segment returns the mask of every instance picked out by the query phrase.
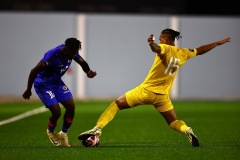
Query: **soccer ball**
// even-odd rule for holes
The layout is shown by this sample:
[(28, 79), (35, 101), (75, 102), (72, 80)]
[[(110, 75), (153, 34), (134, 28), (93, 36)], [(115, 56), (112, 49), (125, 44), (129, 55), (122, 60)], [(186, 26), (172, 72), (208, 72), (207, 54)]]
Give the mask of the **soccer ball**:
[(99, 136), (98, 136), (93, 135), (89, 137), (85, 140), (82, 140), (82, 142), (83, 146), (88, 147), (97, 147), (99, 145), (100, 141)]

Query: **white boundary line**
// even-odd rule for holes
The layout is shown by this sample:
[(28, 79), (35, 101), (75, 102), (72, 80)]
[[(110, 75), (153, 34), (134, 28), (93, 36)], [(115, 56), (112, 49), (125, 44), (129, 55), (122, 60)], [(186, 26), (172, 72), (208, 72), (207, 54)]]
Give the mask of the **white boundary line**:
[(2, 121), (0, 121), (0, 126), (13, 122), (23, 119), (30, 116), (38, 114), (44, 112), (48, 110), (45, 106), (42, 106), (42, 107), (28, 111), (19, 115), (13, 117)]

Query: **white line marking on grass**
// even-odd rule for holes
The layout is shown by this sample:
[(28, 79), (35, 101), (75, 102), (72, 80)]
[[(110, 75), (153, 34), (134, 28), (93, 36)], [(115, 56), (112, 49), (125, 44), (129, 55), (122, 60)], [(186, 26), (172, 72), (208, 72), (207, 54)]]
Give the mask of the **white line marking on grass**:
[(48, 110), (49, 109), (45, 108), (45, 106), (42, 106), (42, 107), (35, 109), (31, 110), (16, 116), (2, 121), (0, 121), (0, 126), (3, 125), (13, 122), (17, 121), (18, 120), (23, 119), (30, 116), (38, 114), (44, 112)]

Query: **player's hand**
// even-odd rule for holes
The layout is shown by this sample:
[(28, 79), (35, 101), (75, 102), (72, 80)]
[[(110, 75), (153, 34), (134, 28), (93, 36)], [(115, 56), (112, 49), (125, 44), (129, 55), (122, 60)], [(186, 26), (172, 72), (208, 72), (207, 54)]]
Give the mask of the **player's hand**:
[(150, 34), (148, 38), (147, 37), (148, 44), (150, 44), (154, 43), (154, 39), (155, 41), (154, 36), (153, 34)]
[(90, 70), (87, 74), (88, 79), (89, 78), (92, 78), (96, 76), (97, 72), (96, 74), (96, 71), (94, 71)]
[(229, 37), (226, 38), (217, 42), (218, 45), (222, 45), (223, 44), (231, 41), (231, 38)]
[(32, 94), (31, 90), (27, 90), (23, 93), (22, 97), (26, 100), (26, 99), (29, 100)]

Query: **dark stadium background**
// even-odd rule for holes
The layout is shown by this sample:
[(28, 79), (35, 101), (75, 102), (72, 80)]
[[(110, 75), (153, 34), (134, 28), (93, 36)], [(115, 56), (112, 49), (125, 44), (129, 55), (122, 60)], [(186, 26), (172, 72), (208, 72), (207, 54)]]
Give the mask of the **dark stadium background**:
[(135, 13), (139, 14), (143, 13), (165, 14), (171, 14), (194, 15), (225, 15), (229, 16), (236, 15), (240, 15), (240, 10), (237, 4), (236, 5), (237, 1), (230, 0), (226, 1), (219, 1), (203, 0), (199, 1), (189, 0), (101, 0), (41, 0), (0, 0), (0, 11), (41, 11), (64, 12), (73, 12), (96, 13), (124, 13), (128, 14)]

